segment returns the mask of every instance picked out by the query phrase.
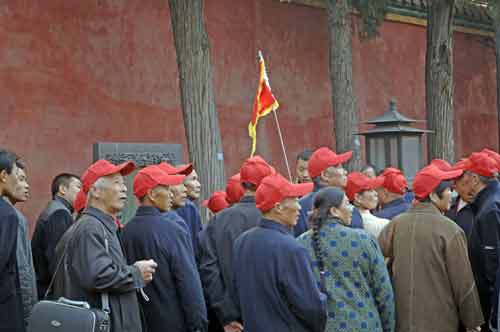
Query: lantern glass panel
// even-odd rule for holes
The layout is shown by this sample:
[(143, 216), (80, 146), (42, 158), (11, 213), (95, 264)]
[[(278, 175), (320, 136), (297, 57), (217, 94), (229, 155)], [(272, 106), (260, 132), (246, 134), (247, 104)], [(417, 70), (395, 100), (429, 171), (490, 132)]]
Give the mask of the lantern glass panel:
[(401, 140), (402, 146), (402, 166), (405, 173), (408, 178), (412, 180), (420, 167), (420, 153), (421, 149), (420, 144), (420, 138), (417, 136), (403, 136)]
[(390, 154), (389, 162), (385, 165), (388, 166), (399, 167), (399, 162), (398, 143), (398, 138), (395, 136), (391, 136), (393, 137), (389, 137), (389, 156)]
[(370, 163), (375, 165), (377, 168), (381, 169), (385, 167), (386, 163), (386, 159), (385, 146), (384, 141), (385, 141), (384, 137), (373, 137), (369, 139), (369, 141)]

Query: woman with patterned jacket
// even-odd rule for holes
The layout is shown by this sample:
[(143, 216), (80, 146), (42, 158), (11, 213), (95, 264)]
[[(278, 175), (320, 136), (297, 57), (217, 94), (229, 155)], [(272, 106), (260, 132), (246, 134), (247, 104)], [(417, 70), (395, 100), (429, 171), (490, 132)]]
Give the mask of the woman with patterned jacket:
[(328, 187), (320, 190), (315, 198), (312, 213), (310, 220), (311, 229), (298, 239), (307, 249), (312, 259), (314, 271), (322, 291), (328, 295), (328, 318), (326, 331), (349, 331), (394, 332), (395, 322), (394, 296), (389, 276), (381, 252), (375, 239), (364, 230), (350, 228), (351, 212), (348, 200), (343, 191), (337, 188)]

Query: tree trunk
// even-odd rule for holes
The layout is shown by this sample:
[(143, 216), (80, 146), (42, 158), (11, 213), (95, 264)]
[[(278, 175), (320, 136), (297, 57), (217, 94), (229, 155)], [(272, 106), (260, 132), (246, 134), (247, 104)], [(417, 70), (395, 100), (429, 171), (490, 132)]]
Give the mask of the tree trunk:
[(357, 104), (353, 81), (352, 54), (352, 37), (351, 12), (349, 4), (349, 0), (328, 0), (328, 19), (330, 54), (330, 77), (332, 89), (332, 99), (335, 137), (337, 153), (342, 153), (348, 150), (353, 150), (353, 157), (346, 167), (351, 170), (358, 170), (362, 167), (360, 139), (357, 135), (358, 128)]
[(437, 158), (445, 159), (450, 162), (454, 162), (453, 108), (453, 24), (454, 0), (434, 0), (429, 3), (428, 12), (427, 41), (426, 64), (426, 98), (427, 120), (428, 129), (435, 131), (428, 136), (428, 156), (429, 160)]
[[(170, 12), (177, 58), (182, 109), (190, 159), (197, 171), (202, 186), (201, 191), (202, 198), (208, 198), (211, 193), (224, 187), (225, 181), (223, 155), (220, 130), (213, 89), (211, 64), (210, 59), (210, 46), (204, 23), (203, 6), (203, 0), (169, 0)], [(176, 124), (166, 124), (172, 126)]]
[(498, 143), (498, 147), (500, 150), (500, 13), (497, 12), (500, 11), (500, 9), (495, 7), (496, 12), (492, 15), (493, 19), (493, 25), (495, 32), (495, 44), (496, 62), (496, 66), (497, 72), (496, 70), (497, 96), (497, 115), (498, 121), (497, 119), (498, 139), (499, 139)]

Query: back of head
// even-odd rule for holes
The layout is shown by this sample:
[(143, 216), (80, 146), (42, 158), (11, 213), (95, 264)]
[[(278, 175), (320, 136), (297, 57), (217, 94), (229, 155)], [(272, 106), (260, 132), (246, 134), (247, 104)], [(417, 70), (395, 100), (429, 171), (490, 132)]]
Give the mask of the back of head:
[[(7, 174), (11, 174), (12, 172), (13, 167), (18, 163), (19, 163), (19, 157), (14, 153), (8, 150), (0, 149), (0, 172), (5, 170)], [(21, 166), (21, 168), (25, 167), (21, 164), (17, 167)]]
[(309, 149), (305, 149), (297, 155), (297, 160), (300, 160), (309, 161), (314, 151), (315, 150)]
[(345, 195), (344, 191), (338, 188), (334, 187), (327, 187), (320, 190), (315, 196), (313, 204), (313, 213), (311, 216), (312, 219), (319, 217), (324, 218), (328, 217), (328, 211), (333, 207), (337, 208), (341, 206)]

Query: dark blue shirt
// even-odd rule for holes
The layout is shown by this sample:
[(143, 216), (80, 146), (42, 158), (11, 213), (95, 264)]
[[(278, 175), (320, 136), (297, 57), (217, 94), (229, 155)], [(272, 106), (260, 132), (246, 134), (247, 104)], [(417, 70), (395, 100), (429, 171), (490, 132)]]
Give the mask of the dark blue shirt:
[[(297, 223), (294, 229), (295, 238), (306, 232), (309, 228), (308, 221), (308, 217), (309, 213), (312, 209), (315, 196), (318, 191), (325, 186), (315, 184), (313, 192), (310, 193), (299, 200), (301, 208), (297, 222)], [(363, 227), (363, 223), (361, 215), (358, 209), (354, 207), (353, 210), (351, 223), (350, 227), (362, 229)]]
[(321, 294), (311, 268), (311, 263), (307, 250), (295, 240), (287, 227), (272, 220), (262, 219), (260, 225), (242, 234), (236, 241), (234, 247), (234, 281), (233, 290), (236, 294), (242, 315), (243, 324), (246, 332), (283, 332), (287, 331), (302, 332), (323, 332), (326, 324), (326, 296)]
[(146, 302), (143, 298), (139, 296), (149, 332), (161, 332), (166, 331), (179, 332), (203, 330), (207, 327), (207, 316), (201, 283), (192, 252), (191, 239), (188, 233), (178, 224), (164, 217), (157, 208), (141, 206), (137, 211), (135, 216), (125, 227), (122, 234), (122, 240), (129, 264), (139, 260), (153, 259), (158, 265), (152, 282), (148, 284), (144, 290), (150, 299)]
[(373, 213), (377, 217), (386, 219), (391, 220), (396, 216), (405, 212), (411, 207), (411, 203), (410, 203), (403, 197), (401, 197), (387, 204), (380, 210)]
[(190, 235), (191, 233), (192, 245), (195, 253), (198, 251), (198, 242), (197, 240), (198, 234), (203, 228), (202, 224), (199, 210), (196, 204), (191, 201), (192, 200), (187, 199), (185, 205), (175, 210), (180, 217), (185, 221), (189, 229)]

